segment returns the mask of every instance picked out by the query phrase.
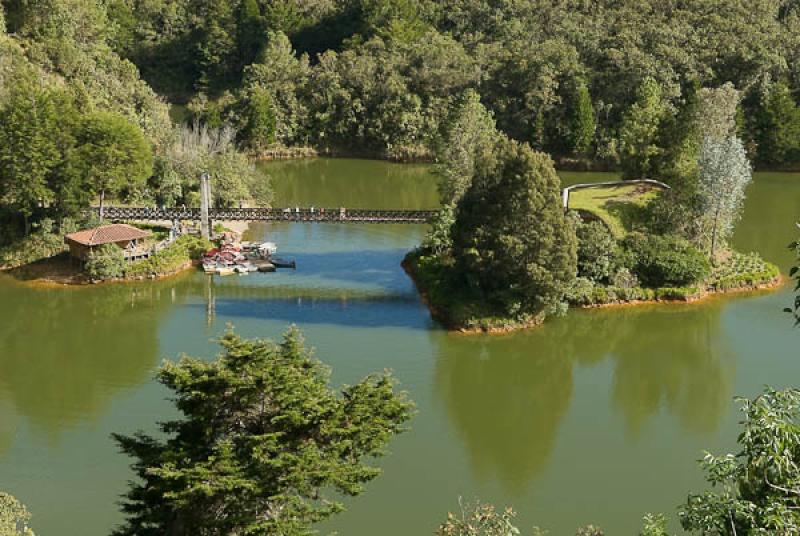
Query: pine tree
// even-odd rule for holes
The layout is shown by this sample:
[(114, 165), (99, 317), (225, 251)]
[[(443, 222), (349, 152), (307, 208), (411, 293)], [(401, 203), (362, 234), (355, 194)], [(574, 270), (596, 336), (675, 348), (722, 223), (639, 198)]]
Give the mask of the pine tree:
[(258, 4), (256, 0), (241, 0), (237, 14), (237, 44), (239, 56), (240, 67), (242, 68), (254, 62), (266, 42), (265, 26)]
[(265, 148), (275, 143), (276, 137), (277, 120), (269, 91), (260, 86), (254, 86), (249, 92), (245, 111), (246, 123), (243, 135), (249, 145), (256, 150)]
[(576, 273), (576, 245), (575, 230), (565, 214), (561, 203), (559, 178), (549, 157), (515, 141), (504, 140), (495, 148), (493, 156), (480, 164), (470, 186), (458, 206), (453, 233), (453, 250), (459, 269), (467, 284), (481, 295), (485, 300), (507, 314), (526, 313), (539, 314), (559, 301), (564, 286), (574, 278)]
[(662, 153), (658, 143), (659, 130), (667, 110), (664, 102), (660, 85), (653, 78), (646, 78), (638, 90), (635, 102), (626, 113), (620, 131), (621, 155), (621, 162), (624, 179), (637, 179), (650, 177), (654, 169), (654, 159)]
[(594, 139), (596, 128), (596, 124), (595, 113), (588, 87), (585, 82), (579, 82), (574, 91), (572, 106), (570, 113), (570, 148), (575, 154), (582, 155), (586, 155), (590, 150)]
[(58, 142), (58, 137), (61, 132), (59, 100), (55, 92), (40, 89), (32, 82), (16, 81), (20, 84), (13, 86), (4, 106), (0, 110), (0, 205), (10, 208), (22, 216), (26, 234), (30, 231), (32, 217), (41, 206), (55, 201), (55, 195), (49, 184), (55, 171), (63, 161), (63, 155)]
[(782, 83), (778, 83), (771, 87), (768, 94), (764, 96), (757, 117), (757, 129), (756, 140), (758, 145), (757, 162), (764, 167), (789, 167), (800, 163), (800, 109), (795, 102), (787, 85)]
[(140, 433), (132, 436), (114, 435), (123, 452), (135, 458), (134, 467), (139, 480), (132, 484), (123, 508), (129, 519), (116, 535), (202, 534), (207, 535), (256, 534), (310, 534), (312, 525), (344, 509), (337, 496), (360, 494), (366, 484), (381, 472), (367, 462), (382, 453), (392, 437), (403, 430), (412, 408), (403, 395), (396, 393), (390, 374), (373, 375), (338, 392), (329, 387), (330, 370), (312, 357), (297, 329), (292, 328), (278, 345), (268, 340), (244, 340), (230, 331), (220, 340), (225, 352), (213, 362), (186, 357), (177, 362), (167, 362), (159, 371), (158, 380), (173, 392), (174, 400), (183, 417), (160, 425), (161, 433), (157, 438)]

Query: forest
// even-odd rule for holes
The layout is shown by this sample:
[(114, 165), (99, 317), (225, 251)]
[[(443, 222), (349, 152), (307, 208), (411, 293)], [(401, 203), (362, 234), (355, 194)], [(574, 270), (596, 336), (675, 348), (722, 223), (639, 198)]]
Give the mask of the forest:
[[(731, 241), (754, 170), (800, 170), (800, 0), (0, 0), (0, 269), (10, 268), (63, 251), (63, 234), (95, 223), (87, 208), (110, 201), (148, 206), (198, 206), (198, 174), (210, 173), (216, 207), (272, 203), (271, 181), (254, 167), (256, 160), (317, 154), (429, 162), (439, 178), (441, 208), (422, 244), (403, 261), (435, 317), (449, 328), (480, 332), (533, 327), (569, 308), (652, 301), (694, 301), (714, 292), (776, 288), (782, 281), (779, 268), (754, 253), (736, 252)], [(381, 471), (371, 464), (413, 416), (414, 408), (387, 371), (341, 389), (330, 387), (331, 371), (314, 357), (294, 327), (278, 342), (224, 334), (216, 361), (188, 357), (163, 363), (155, 379), (172, 392), (180, 417), (159, 424), (158, 435), (116, 433), (116, 445), (132, 459), (135, 477), (121, 506), (126, 521), (113, 534), (310, 534), (315, 525), (344, 510), (338, 495), (358, 496)], [(744, 403), (740, 455), (704, 458), (707, 481), (719, 489), (689, 496), (678, 518), (684, 529), (703, 534), (797, 534), (800, 529), (797, 458), (800, 392), (768, 390)], [(604, 191), (610, 198), (644, 178), (659, 188), (639, 188), (611, 214), (589, 192), (562, 203), (560, 170), (615, 170), (624, 180)], [(519, 534), (510, 511), (479, 504), (446, 519), (437, 535)], [(0, 492), (0, 532), (30, 515), (17, 500)], [(666, 536), (666, 517), (648, 516), (642, 534)], [(589, 526), (577, 534), (597, 536), (600, 530)]]
[[(2, 0), (0, 50), (0, 217), (13, 236), (70, 222), (93, 199), (108, 196), (134, 202), (164, 205), (197, 204), (196, 174), (208, 168), (218, 185), (215, 203), (230, 206), (246, 198), (269, 204), (270, 186), (256, 177), (250, 157), (290, 154), (298, 150), (402, 160), (435, 160), (461, 102), (475, 93), (503, 135), (551, 155), (558, 168), (623, 170), (626, 178), (654, 177), (661, 173), (654, 162), (681, 142), (680, 133), (700, 89), (732, 84), (741, 96), (736, 118), (736, 131), (756, 169), (796, 169), (800, 164), (800, 3), (793, 0), (713, 0), (623, 2), (476, 0), (414, 1), (408, 0)], [(186, 104), (189, 117), (184, 126), (172, 126), (169, 104)]]
[(729, 82), (743, 94), (738, 127), (751, 159), (760, 168), (796, 168), (800, 163), (800, 114), (797, 104), (800, 75), (800, 5), (794, 0), (647, 0), (643, 1), (391, 0), (110, 0), (111, 48), (134, 63), (155, 90), (178, 102), (188, 102), (194, 115), (213, 125), (229, 124), (237, 128), (239, 142), (255, 150), (306, 145), (331, 152), (364, 154), (404, 160), (430, 158), (439, 132), (454, 101), (467, 90), (476, 91), (504, 134), (553, 155), (561, 166), (617, 168), (629, 144), (625, 119), (646, 80), (653, 79), (651, 107), (637, 134), (647, 135), (655, 151), (668, 145), (659, 126), (675, 119), (699, 87), (718, 87)]

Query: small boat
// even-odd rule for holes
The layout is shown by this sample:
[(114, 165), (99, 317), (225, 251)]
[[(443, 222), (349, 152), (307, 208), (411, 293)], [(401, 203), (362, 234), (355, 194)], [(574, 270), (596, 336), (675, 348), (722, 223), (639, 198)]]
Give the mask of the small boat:
[(258, 251), (265, 257), (273, 254), (277, 252), (277, 244), (270, 242), (264, 242), (257, 246)]
[(235, 272), (234, 268), (229, 266), (217, 266), (216, 270), (216, 274), (222, 276), (226, 276), (234, 274)]
[(270, 260), (274, 266), (278, 268), (285, 268), (296, 269), (296, 263), (294, 259), (289, 260), (285, 259), (274, 258)]
[(257, 271), (257, 267), (251, 263), (247, 262), (238, 264), (233, 267), (235, 271), (240, 274), (246, 274), (252, 272)]
[(205, 273), (208, 274), (212, 274), (216, 272), (217, 267), (215, 263), (212, 263), (204, 262), (202, 266)]
[(276, 268), (274, 264), (267, 262), (265, 263), (261, 263), (257, 268), (258, 272), (268, 273), (277, 271), (276, 270)]

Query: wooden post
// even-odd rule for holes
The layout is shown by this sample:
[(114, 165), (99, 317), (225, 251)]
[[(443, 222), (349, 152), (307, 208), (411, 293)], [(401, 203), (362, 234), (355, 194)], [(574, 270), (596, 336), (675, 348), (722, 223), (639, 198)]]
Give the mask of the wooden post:
[(200, 191), (201, 199), (201, 236), (205, 239), (210, 239), (210, 222), (209, 217), (210, 199), (209, 176), (207, 172), (203, 172), (200, 177), (201, 185)]

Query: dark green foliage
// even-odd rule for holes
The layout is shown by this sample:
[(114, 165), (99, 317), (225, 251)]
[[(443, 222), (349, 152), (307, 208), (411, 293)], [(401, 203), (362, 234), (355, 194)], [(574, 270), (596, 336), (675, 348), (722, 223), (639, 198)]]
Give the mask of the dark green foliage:
[(118, 114), (101, 112), (86, 116), (81, 120), (76, 133), (77, 147), (70, 159), (74, 172), (84, 177), (87, 185), (92, 193), (101, 197), (101, 206), (104, 195), (119, 195), (125, 191), (130, 192), (143, 187), (153, 170), (153, 157), (151, 147), (140, 129)]
[(790, 270), (790, 277), (795, 283), (795, 296), (792, 308), (787, 308), (785, 312), (790, 312), (794, 314), (797, 324), (800, 325), (800, 241), (794, 241), (789, 246), (795, 256), (797, 264), (794, 265)]
[(710, 272), (710, 266), (707, 258), (686, 240), (674, 235), (657, 236), (632, 233), (625, 238), (622, 243), (624, 250), (622, 254), (622, 263), (628, 267), (638, 278), (644, 287), (653, 287), (686, 286), (703, 280)]
[(662, 122), (667, 117), (667, 109), (663, 97), (663, 90), (656, 80), (647, 77), (638, 90), (635, 102), (626, 113), (620, 130), (621, 160), (624, 179), (633, 179), (652, 178), (655, 167), (655, 161), (662, 151), (658, 144), (658, 138)]
[[(151, 81), (170, 95), (186, 101), (198, 87), (215, 99), (223, 90), (239, 90), (245, 71), (267, 44), (269, 33), (286, 33), (294, 50), (308, 53), (311, 67), (303, 77), (298, 97), (310, 120), (301, 124), (292, 144), (313, 143), (325, 148), (411, 157), (430, 156), (416, 146), (429, 143), (423, 133), (439, 129), (447, 104), (438, 97), (475, 89), (505, 134), (558, 156), (618, 166), (621, 157), (628, 177), (654, 176), (666, 171), (658, 160), (670, 160), (669, 169), (686, 163), (681, 136), (689, 130), (683, 116), (672, 124), (680, 128), (662, 133), (699, 88), (718, 88), (727, 82), (747, 92), (743, 109), (745, 117), (754, 117), (762, 107), (760, 95), (775, 95), (770, 80), (788, 80), (790, 88), (798, 85), (797, 12), (772, 0), (694, 0), (666, 7), (658, 0), (635, 2), (541, 2), (450, 0), (349, 0), (345, 1), (243, 0), (110, 0), (108, 15), (115, 23), (109, 39), (115, 49), (134, 61)], [(784, 113), (798, 96), (789, 94), (774, 104), (762, 125), (775, 121), (784, 126), (772, 132), (752, 120), (743, 121), (743, 137), (752, 141), (761, 165), (790, 166), (794, 157), (779, 148), (791, 146), (791, 138), (780, 133), (792, 123)], [(273, 94), (281, 143), (281, 100)], [(7, 15), (12, 30), (20, 16), (17, 9)], [(659, 99), (650, 98), (657, 87)], [(438, 83), (428, 83), (434, 74)]]
[(644, 217), (646, 227), (649, 232), (656, 234), (675, 234), (691, 240), (699, 230), (699, 223), (697, 217), (701, 210), (701, 200), (697, 194), (692, 192), (696, 187), (692, 185), (691, 187), (679, 187), (662, 192), (646, 206)]
[(800, 165), (800, 110), (787, 85), (779, 83), (771, 87), (761, 100), (760, 106), (755, 116), (755, 141), (757, 145), (757, 163), (766, 167), (790, 167)]
[(798, 497), (796, 491), (800, 477), (797, 460), (800, 449), (798, 426), (800, 419), (800, 392), (794, 389), (778, 391), (767, 388), (762, 395), (752, 400), (739, 399), (743, 406), (744, 419), (738, 440), (740, 453), (721, 456), (706, 454), (702, 464), (708, 483), (714, 486), (712, 490), (690, 495), (680, 513), (681, 525), (691, 533), (727, 536), (754, 534), (790, 535), (800, 533), (800, 519)]
[(61, 225), (56, 226), (53, 220), (46, 218), (33, 225), (32, 232), (23, 238), (18, 237), (10, 234), (10, 230), (6, 229), (2, 241), (3, 245), (0, 249), (0, 268), (14, 268), (28, 264), (60, 254), (67, 249), (62, 235), (79, 230), (74, 221), (68, 219), (62, 220)]
[(538, 313), (557, 303), (564, 288), (576, 275), (576, 241), (573, 227), (563, 210), (560, 201), (560, 182), (549, 156), (534, 151), (527, 145), (511, 141), (501, 141), (490, 159), (480, 163), (470, 186), (458, 206), (453, 231), (453, 252), (465, 283), (485, 300), (507, 314)]
[(0, 111), (0, 205), (21, 215), (25, 222), (26, 234), (30, 227), (31, 219), (42, 205), (57, 202), (55, 189), (64, 187), (65, 171), (65, 153), (72, 144), (69, 135), (73, 118), (69, 102), (61, 91), (37, 88), (35, 81), (17, 80)]
[(580, 82), (574, 90), (571, 106), (570, 134), (569, 138), (570, 144), (570, 152), (581, 155), (588, 154), (592, 146), (596, 129), (595, 113), (588, 88), (585, 82)]
[(594, 281), (607, 281), (612, 274), (614, 267), (617, 244), (607, 227), (601, 221), (591, 221), (585, 223), (581, 222), (576, 226), (577, 244), (577, 261), (578, 275)]
[(394, 381), (388, 373), (371, 376), (338, 392), (329, 387), (330, 371), (306, 349), (299, 331), (291, 328), (279, 345), (267, 340), (245, 340), (230, 332), (220, 340), (224, 353), (213, 361), (184, 357), (178, 362), (166, 362), (158, 373), (158, 380), (173, 392), (173, 400), (183, 417), (161, 424), (162, 436), (152, 437), (140, 433), (133, 436), (114, 435), (123, 451), (135, 459), (134, 468), (140, 481), (133, 483), (124, 507), (128, 522), (114, 533), (119, 535), (204, 534), (310, 534), (312, 525), (344, 509), (336, 495), (357, 495), (381, 471), (366, 462), (383, 454), (392, 437), (403, 430), (412, 408), (408, 401), (394, 390)]
[(147, 277), (153, 275), (166, 275), (180, 270), (193, 260), (197, 260), (207, 251), (211, 248), (211, 243), (195, 235), (182, 235), (167, 248), (155, 253), (147, 259), (138, 261), (127, 267), (125, 271), (126, 277), (133, 278)]
[(452, 247), (452, 227), (455, 222), (455, 205), (451, 204), (445, 204), (441, 209), (432, 223), (423, 243), (423, 248), (436, 255), (448, 254)]
[(442, 205), (452, 205), (458, 202), (471, 183), (478, 162), (488, 157), (495, 146), (500, 136), (491, 115), (480, 102), (480, 97), (474, 90), (467, 90), (454, 106), (451, 115), (444, 121), (442, 134), (436, 143), (437, 172), (440, 176), (439, 192)]
[(239, 58), (239, 65), (242, 67), (249, 65), (255, 61), (264, 45), (266, 35), (266, 31), (265, 23), (262, 17), (257, 0), (241, 0), (237, 12), (237, 45)]
[(101, 281), (121, 278), (124, 276), (127, 265), (122, 248), (114, 244), (106, 244), (93, 251), (84, 266), (84, 271), (89, 278), (94, 281)]
[(243, 131), (244, 138), (252, 148), (257, 150), (265, 148), (275, 143), (276, 139), (276, 117), (270, 95), (267, 90), (260, 87), (255, 87), (250, 91), (248, 99), (245, 104), (246, 108), (244, 114), (246, 121), (245, 128)]

